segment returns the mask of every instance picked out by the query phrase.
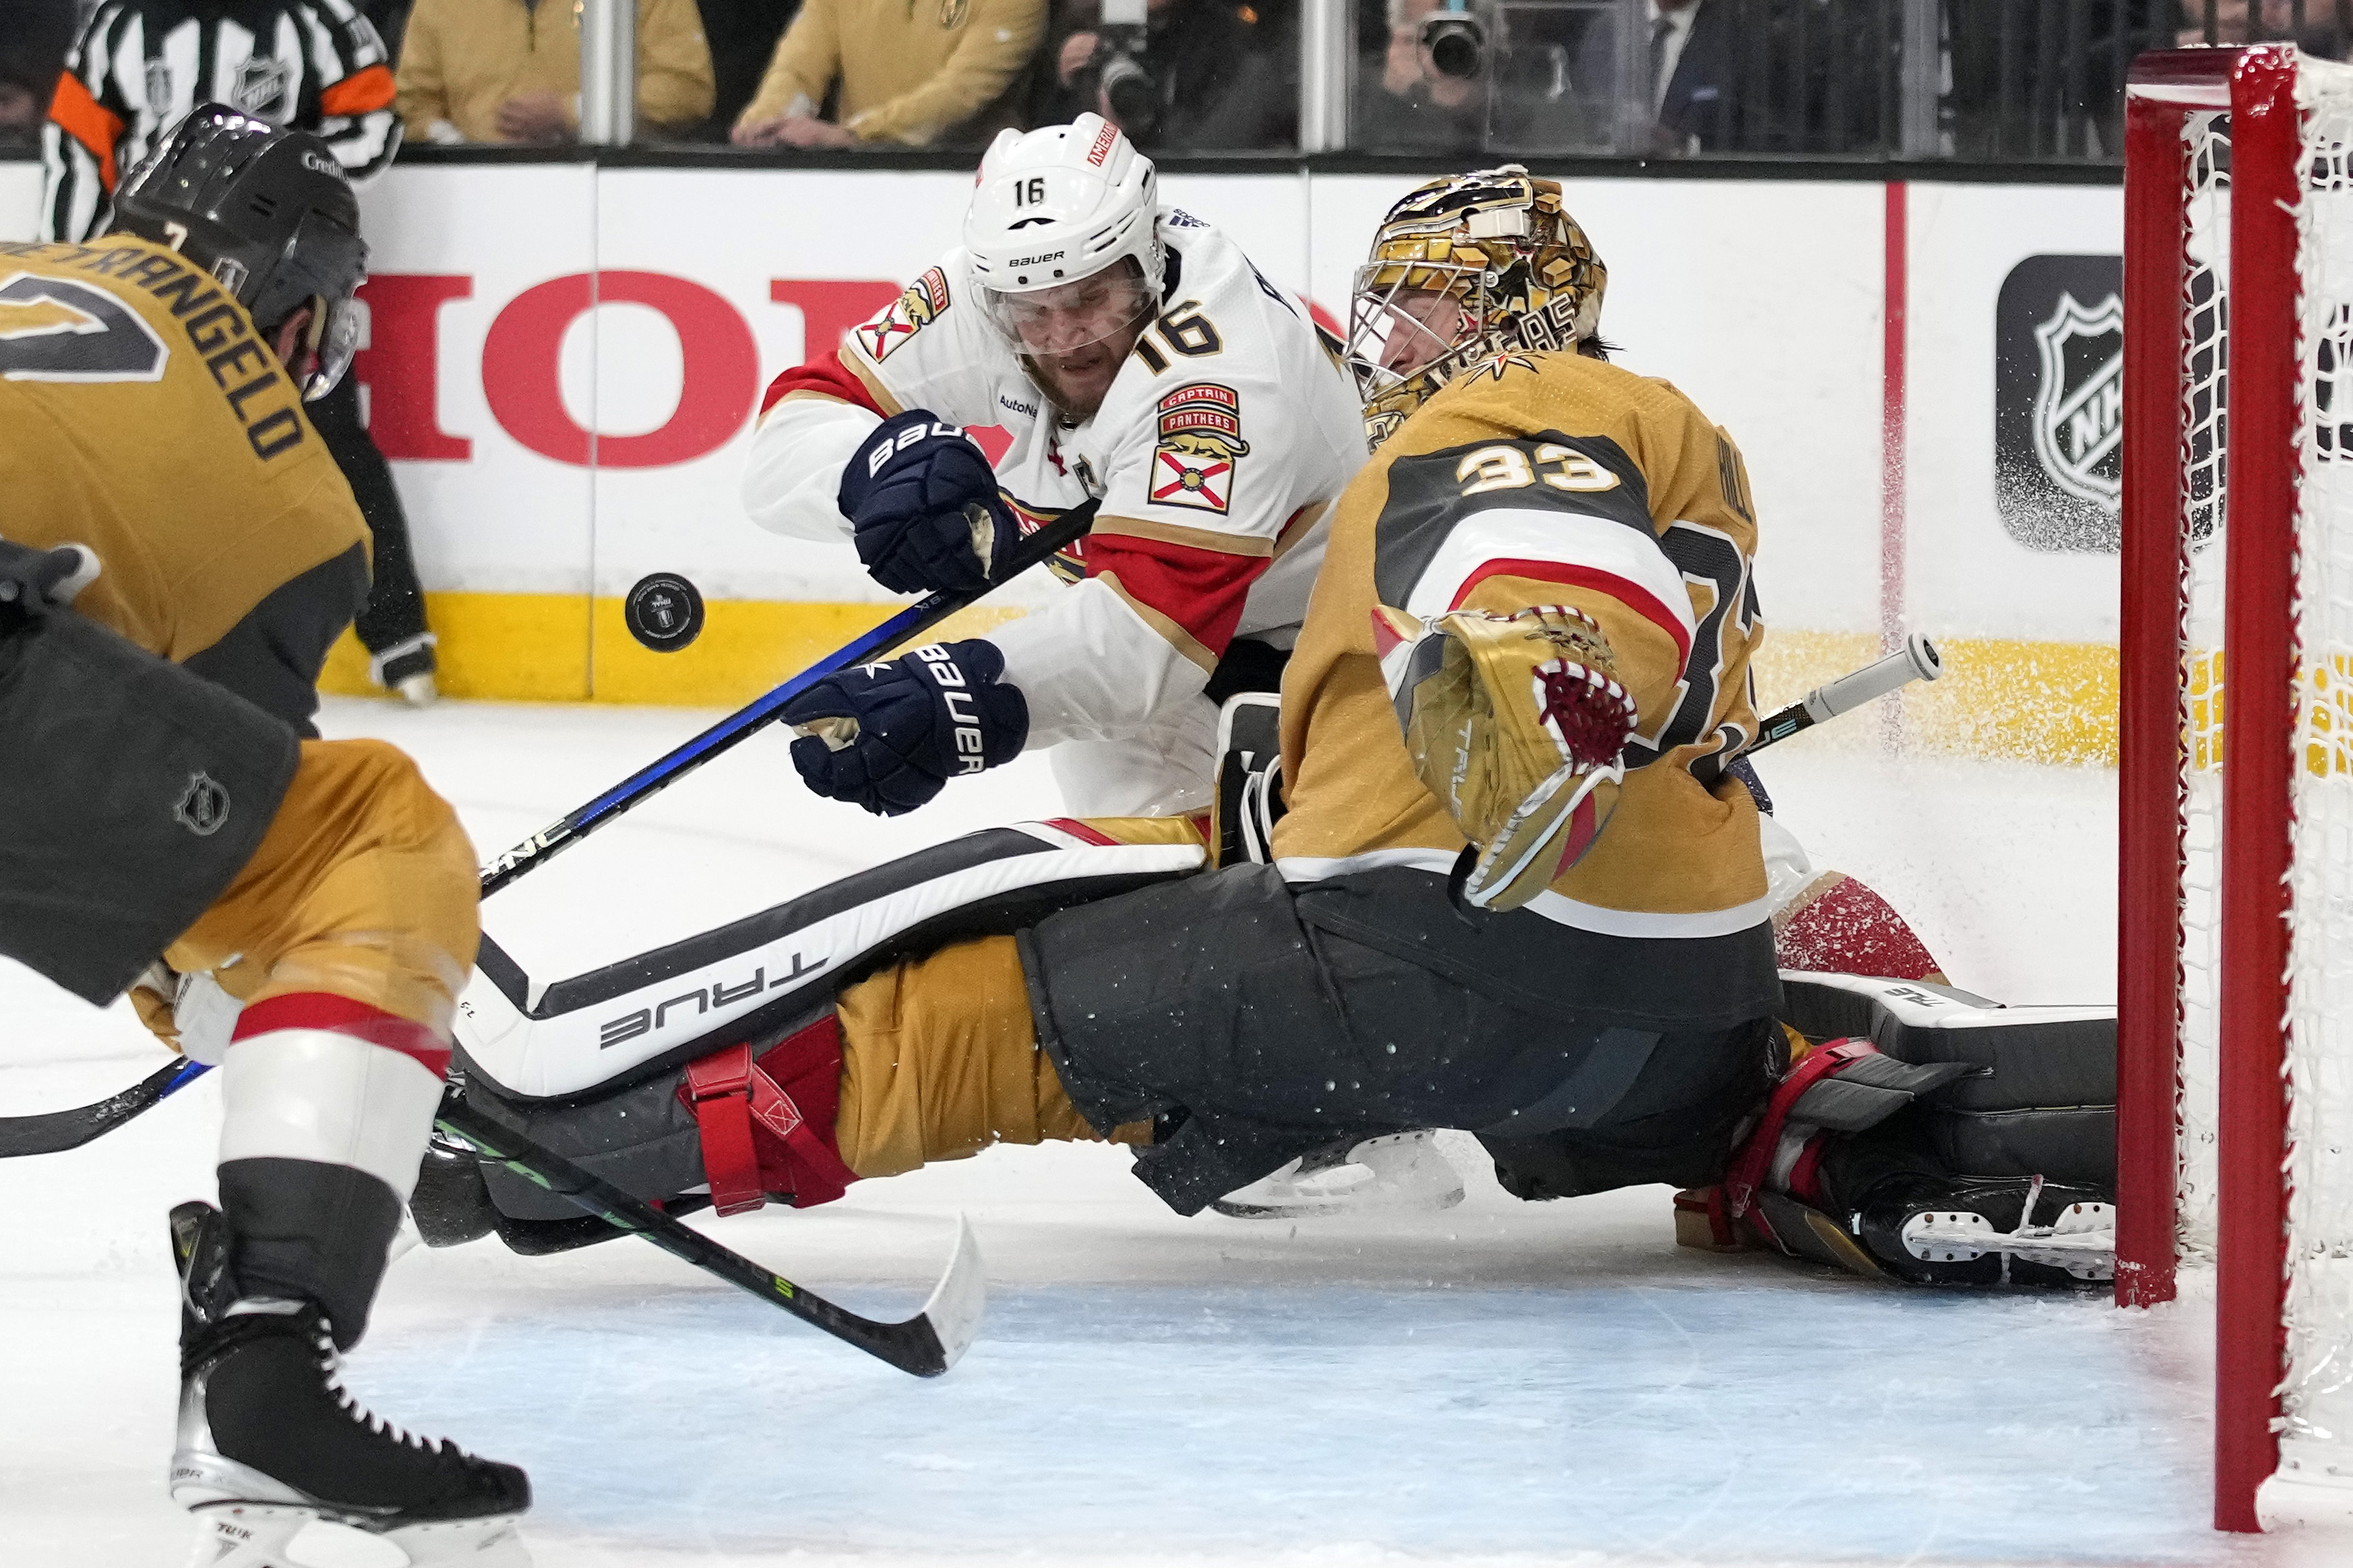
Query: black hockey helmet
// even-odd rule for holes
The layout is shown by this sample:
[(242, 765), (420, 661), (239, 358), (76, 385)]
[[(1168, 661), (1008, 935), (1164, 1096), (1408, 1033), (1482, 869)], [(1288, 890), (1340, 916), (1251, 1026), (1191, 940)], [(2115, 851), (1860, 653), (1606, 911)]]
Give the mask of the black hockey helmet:
[(314, 307), (308, 342), (317, 363), (301, 375), (305, 399), (322, 397), (340, 381), (357, 345), (359, 321), (353, 293), (365, 278), (366, 247), (360, 236), (358, 205), (348, 178), (326, 144), (311, 133), (271, 125), (215, 102), (197, 105), (162, 138), (153, 153), (125, 178), (114, 196), (114, 228), (171, 247), (206, 268), (248, 310), (258, 327), (269, 331), (307, 303)]

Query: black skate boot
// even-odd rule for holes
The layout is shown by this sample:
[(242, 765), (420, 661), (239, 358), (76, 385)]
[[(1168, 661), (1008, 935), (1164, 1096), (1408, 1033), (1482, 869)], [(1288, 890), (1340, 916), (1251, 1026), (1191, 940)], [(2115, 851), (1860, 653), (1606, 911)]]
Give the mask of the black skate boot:
[(1898, 1277), (1924, 1283), (2081, 1288), (2105, 1283), (2114, 1274), (2115, 1209), (2105, 1193), (2030, 1179), (1941, 1178), (1908, 1173), (1884, 1179), (1868, 1191), (1854, 1217), (1858, 1233), (1873, 1256)]
[(189, 1202), (172, 1211), (172, 1231), (183, 1280), (182, 1390), (170, 1487), (174, 1500), (195, 1513), (206, 1530), (200, 1568), (295, 1568), (286, 1551), (293, 1536), (314, 1519), (355, 1528), (398, 1545), (413, 1568), (462, 1562), (469, 1568), (526, 1568), (531, 1560), (514, 1533), (514, 1521), (530, 1504), (529, 1483), (520, 1468), (473, 1458), (448, 1442), (426, 1443), (364, 1413), (336, 1382), (338, 1361), (326, 1314), (311, 1301), (244, 1296), (231, 1273), (230, 1236), (223, 1216), (209, 1205)]

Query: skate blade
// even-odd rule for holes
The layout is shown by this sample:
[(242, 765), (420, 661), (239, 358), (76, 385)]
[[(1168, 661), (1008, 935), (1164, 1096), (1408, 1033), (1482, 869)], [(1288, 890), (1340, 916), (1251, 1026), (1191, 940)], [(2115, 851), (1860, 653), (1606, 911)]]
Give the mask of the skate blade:
[(1388, 1182), (1366, 1180), (1347, 1187), (1321, 1192), (1298, 1188), (1257, 1193), (1249, 1188), (1211, 1203), (1214, 1212), (1238, 1218), (1291, 1219), (1343, 1216), (1366, 1216), (1438, 1213), (1463, 1203), (1466, 1194), (1460, 1183), (1442, 1189), (1433, 1184), (1401, 1190)]
[(410, 1525), (380, 1531), (348, 1524), (306, 1507), (233, 1502), (203, 1506), (194, 1510), (202, 1532), (190, 1568), (533, 1568), (533, 1559), (517, 1531), (518, 1515)]

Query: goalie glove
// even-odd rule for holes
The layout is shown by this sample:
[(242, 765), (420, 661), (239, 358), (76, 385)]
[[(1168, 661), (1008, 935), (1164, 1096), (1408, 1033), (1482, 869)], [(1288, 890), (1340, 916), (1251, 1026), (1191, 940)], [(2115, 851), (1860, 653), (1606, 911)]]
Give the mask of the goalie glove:
[(1614, 809), (1624, 772), (1621, 751), (1638, 722), (1635, 702), (1614, 673), (1614, 655), (1598, 623), (1574, 607), (1535, 606), (1507, 616), (1470, 610), (1451, 612), (1425, 624), (1382, 605), (1374, 612), (1384, 671), (1416, 775), (1446, 808), (1472, 847), (1461, 897), (1472, 907), (1507, 911), (1526, 903), (1589, 850)]

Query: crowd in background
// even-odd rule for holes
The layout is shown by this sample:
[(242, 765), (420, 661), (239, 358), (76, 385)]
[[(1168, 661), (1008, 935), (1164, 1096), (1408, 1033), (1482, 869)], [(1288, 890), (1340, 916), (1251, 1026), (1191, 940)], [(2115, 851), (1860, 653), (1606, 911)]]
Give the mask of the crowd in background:
[[(1748, 153), (2114, 158), (2116, 107), (2126, 62), (2144, 47), (2291, 37), (2313, 53), (2345, 58), (2347, 20), (2331, 0), (1940, 0), (1932, 143), (1902, 137), (1904, 0), (1354, 0), (1356, 42), (1348, 145), (1369, 151), (1629, 154)], [(637, 0), (638, 140), (794, 148), (977, 148), (1002, 128), (1065, 121), (1086, 109), (1106, 113), (1143, 146), (1158, 152), (1284, 152), (1298, 146), (1301, 0)], [(580, 8), (575, 0), (337, 0), (368, 17), (396, 60), (398, 112), (409, 143), (560, 143), (577, 136)], [(0, 148), (34, 142), (75, 29), (100, 0), (0, 0)]]

